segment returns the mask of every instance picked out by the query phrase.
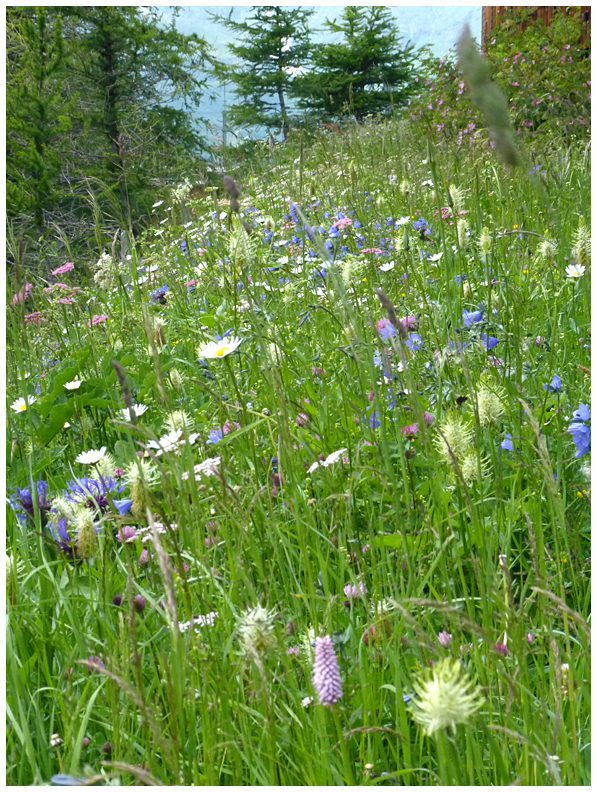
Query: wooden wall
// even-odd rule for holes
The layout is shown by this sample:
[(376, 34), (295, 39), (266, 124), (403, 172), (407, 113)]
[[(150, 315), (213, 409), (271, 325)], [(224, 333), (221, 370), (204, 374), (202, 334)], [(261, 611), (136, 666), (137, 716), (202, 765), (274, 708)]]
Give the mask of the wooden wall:
[[(489, 38), (495, 27), (499, 24), (500, 18), (504, 16), (507, 12), (516, 11), (524, 9), (532, 10), (531, 19), (542, 19), (545, 25), (550, 25), (556, 9), (572, 12), (578, 12), (579, 8), (587, 29), (582, 38), (582, 43), (590, 45), (590, 28), (591, 6), (570, 7), (568, 6), (500, 6), (488, 7), (484, 6), (482, 9), (482, 45)], [(527, 25), (524, 21), (521, 25), (523, 31)]]

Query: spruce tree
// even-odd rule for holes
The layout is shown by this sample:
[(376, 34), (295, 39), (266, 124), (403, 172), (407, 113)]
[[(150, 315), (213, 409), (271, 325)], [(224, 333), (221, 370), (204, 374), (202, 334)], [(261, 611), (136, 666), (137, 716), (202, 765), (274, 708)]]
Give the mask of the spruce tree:
[(354, 115), (360, 122), (366, 115), (389, 113), (405, 105), (414, 88), (414, 68), (418, 54), (411, 44), (403, 45), (391, 11), (381, 6), (360, 7), (348, 6), (343, 11), (340, 22), (326, 20), (326, 26), (330, 31), (343, 34), (343, 42), (323, 44), (314, 50), (312, 60), (313, 67), (307, 74), (295, 80), (292, 86), (292, 94), (299, 98), (299, 106), (321, 118), (338, 118), (348, 113)]
[(57, 219), (56, 210), (66, 188), (60, 176), (67, 150), (72, 103), (66, 100), (60, 83), (64, 76), (64, 51), (61, 14), (50, 17), (44, 7), (18, 8), (7, 8), (7, 213), (10, 220), (32, 226), (36, 239), (42, 238), (51, 224)]
[(216, 73), (223, 79), (234, 82), (238, 102), (227, 111), (227, 118), (233, 123), (241, 127), (261, 126), (282, 134), (286, 141), (292, 116), (287, 103), (288, 92), (297, 74), (303, 69), (311, 51), (310, 34), (308, 22), (314, 11), (309, 10), (275, 6), (252, 6), (253, 14), (241, 22), (232, 19), (232, 10), (228, 18), (213, 14), (212, 18), (235, 32), (239, 37), (241, 43), (229, 44), (227, 49), (241, 61), (237, 66), (219, 68)]

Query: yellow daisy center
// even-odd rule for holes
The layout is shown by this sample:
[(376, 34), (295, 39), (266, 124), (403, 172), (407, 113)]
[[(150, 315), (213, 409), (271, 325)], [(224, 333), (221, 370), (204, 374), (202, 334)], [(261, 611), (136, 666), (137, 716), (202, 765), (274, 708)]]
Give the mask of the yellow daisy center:
[(216, 351), (216, 356), (220, 356), (221, 357), (225, 355), (229, 350), (230, 348), (227, 346), (221, 348)]

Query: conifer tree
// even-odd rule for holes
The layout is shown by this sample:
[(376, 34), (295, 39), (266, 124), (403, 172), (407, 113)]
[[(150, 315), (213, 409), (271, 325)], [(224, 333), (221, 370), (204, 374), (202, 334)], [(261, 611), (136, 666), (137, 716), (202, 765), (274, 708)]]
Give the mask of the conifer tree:
[(55, 218), (53, 214), (60, 197), (60, 175), (67, 148), (70, 125), (69, 113), (73, 104), (66, 101), (60, 85), (64, 76), (64, 51), (61, 14), (49, 18), (45, 8), (22, 9), (14, 7), (7, 9), (7, 205), (9, 219), (21, 218), (33, 224), (37, 239), (43, 236), (48, 226)]
[(336, 118), (350, 112), (360, 121), (367, 114), (389, 113), (405, 104), (413, 91), (417, 53), (411, 44), (403, 45), (391, 11), (381, 6), (360, 7), (348, 6), (343, 11), (340, 22), (326, 20), (326, 26), (330, 31), (343, 34), (343, 42), (323, 44), (314, 50), (312, 58), (313, 67), (307, 74), (292, 82), (292, 95), (299, 97), (299, 106), (321, 117)]
[(214, 20), (220, 22), (239, 36), (240, 43), (228, 44), (229, 51), (242, 61), (234, 67), (222, 67), (216, 71), (220, 77), (234, 83), (238, 102), (228, 110), (227, 117), (233, 123), (241, 127), (262, 126), (270, 130), (280, 131), (286, 141), (292, 115), (287, 102), (288, 93), (294, 79), (302, 71), (311, 51), (310, 34), (308, 22), (314, 11), (309, 10), (275, 6), (252, 6), (253, 14), (241, 22), (232, 19), (232, 11), (227, 19), (219, 15), (211, 15)]

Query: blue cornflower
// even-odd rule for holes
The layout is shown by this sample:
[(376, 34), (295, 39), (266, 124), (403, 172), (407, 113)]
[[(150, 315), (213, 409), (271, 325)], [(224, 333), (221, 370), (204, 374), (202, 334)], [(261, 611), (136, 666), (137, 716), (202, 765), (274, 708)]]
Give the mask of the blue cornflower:
[(67, 500), (91, 509), (97, 508), (104, 514), (110, 507), (108, 495), (112, 498), (115, 507), (122, 516), (133, 506), (131, 498), (117, 499), (113, 498), (124, 489), (124, 484), (119, 484), (111, 477), (104, 477), (95, 480), (87, 475), (81, 478), (70, 481), (68, 485), (68, 490), (65, 494)]
[(514, 450), (512, 442), (512, 436), (509, 432), (505, 434), (505, 439), (503, 440), (501, 444), (501, 448), (507, 450), (512, 451)]
[(461, 276), (460, 274), (454, 276), (454, 280), (459, 286), (461, 283), (461, 281), (466, 280), (466, 274), (462, 274)]
[(542, 388), (547, 391), (548, 387), (550, 392), (560, 392), (562, 384), (561, 378), (556, 373), (550, 383), (545, 383)]
[(578, 458), (589, 452), (591, 445), (591, 431), (590, 427), (583, 423), (572, 423), (567, 430), (571, 435), (577, 449), (575, 457)]
[(427, 222), (423, 216), (418, 220), (413, 222), (413, 228), (421, 233), (425, 232), (428, 228)]
[[(19, 521), (22, 525), (26, 523), (28, 516), (34, 522), (34, 508), (32, 490), (32, 483), (30, 486), (22, 489), (18, 487), (16, 492), (11, 496), (10, 501), (11, 505), (14, 510)], [(41, 522), (44, 526), (47, 521), (47, 515), (50, 510), (51, 504), (51, 500), (47, 495), (48, 483), (40, 479), (36, 483), (38, 505), (40, 512)]]
[(152, 292), (151, 293), (151, 298), (152, 302), (158, 302), (162, 304), (166, 302), (165, 297), (166, 294), (169, 290), (169, 285), (165, 284)]
[(465, 326), (470, 326), (474, 323), (482, 321), (483, 316), (483, 312), (479, 310), (472, 312), (468, 312), (467, 310), (463, 310), (463, 322)]
[(50, 523), (50, 529), (52, 536), (58, 547), (69, 559), (74, 559), (76, 554), (74, 532), (72, 539), (69, 534), (67, 526), (67, 521), (66, 517), (61, 517), (54, 523)]

